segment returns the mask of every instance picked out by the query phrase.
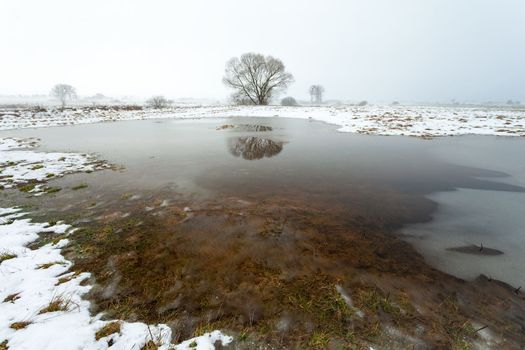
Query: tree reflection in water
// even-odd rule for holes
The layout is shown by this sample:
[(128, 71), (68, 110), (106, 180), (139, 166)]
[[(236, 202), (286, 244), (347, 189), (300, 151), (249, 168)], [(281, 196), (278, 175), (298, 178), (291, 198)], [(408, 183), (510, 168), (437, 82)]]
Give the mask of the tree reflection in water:
[(231, 138), (228, 145), (230, 153), (235, 156), (248, 160), (255, 160), (274, 156), (280, 153), (283, 149), (283, 142), (274, 141), (270, 139), (251, 136), (249, 137), (245, 137)]

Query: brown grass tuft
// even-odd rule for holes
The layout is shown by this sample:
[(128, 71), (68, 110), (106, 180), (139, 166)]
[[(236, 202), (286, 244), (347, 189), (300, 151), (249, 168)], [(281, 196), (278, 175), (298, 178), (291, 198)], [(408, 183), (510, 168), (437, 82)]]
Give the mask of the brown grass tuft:
[(17, 255), (13, 253), (5, 251), (5, 252), (0, 253), (0, 264), (5, 261), (7, 260), (12, 259), (17, 257)]
[(115, 333), (119, 333), (121, 329), (121, 325), (120, 322), (112, 322), (107, 324), (96, 332), (95, 337), (97, 341), (100, 339)]
[(47, 313), (49, 312), (66, 311), (68, 310), (72, 303), (70, 299), (66, 299), (62, 296), (54, 296), (47, 307), (44, 308), (39, 311), (39, 314)]
[(13, 302), (20, 298), (19, 293), (14, 293), (9, 295), (2, 301), (5, 303), (9, 302)]
[(32, 322), (23, 321), (21, 322), (16, 322), (11, 324), (10, 327), (11, 329), (18, 330), (26, 328)]
[(140, 349), (143, 350), (157, 350), (159, 347), (156, 343), (151, 340), (150, 340)]
[(37, 269), (47, 269), (54, 265), (65, 265), (65, 262), (61, 261), (53, 261), (55, 262), (51, 262), (37, 265)]

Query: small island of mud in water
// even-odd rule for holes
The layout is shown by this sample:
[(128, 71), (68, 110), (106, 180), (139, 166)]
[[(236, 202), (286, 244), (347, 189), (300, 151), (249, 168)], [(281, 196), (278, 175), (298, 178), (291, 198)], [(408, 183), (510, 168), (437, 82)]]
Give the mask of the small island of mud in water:
[[(14, 188), (2, 192), (5, 206), (20, 205), (30, 209), (35, 222), (66, 222), (78, 229), (56, 235), (43, 235), (31, 248), (66, 238), (70, 241), (62, 251), (75, 273), (90, 272), (91, 278), (83, 283), (93, 286), (86, 298), (92, 302), (92, 314), (102, 313), (105, 319), (167, 324), (172, 329), (174, 343), (218, 329), (234, 339), (225, 349), (420, 349), (519, 348), (525, 343), (525, 298), (520, 289), (483, 276), (469, 282), (453, 277), (429, 266), (413, 247), (395, 234), (403, 224), (429, 221), (437, 205), (423, 195), (457, 186), (505, 191), (523, 191), (521, 187), (488, 180), (501, 173), (437, 162), (420, 151), (427, 141), (381, 139), (337, 134), (314, 123), (302, 122), (284, 132), (281, 123), (271, 131), (217, 131), (217, 125), (163, 124), (133, 122), (117, 125), (122, 139), (133, 140), (140, 134), (142, 142), (114, 143), (115, 124), (40, 131), (44, 143), (47, 132), (57, 141), (70, 133), (68, 142), (76, 143), (75, 132), (88, 136), (91, 127), (97, 130), (98, 143), (112, 146), (104, 158), (116, 163), (110, 156), (123, 154), (123, 170), (71, 175), (49, 180), (49, 185), (63, 190), (35, 197)], [(200, 192), (178, 187), (189, 177)], [(145, 124), (155, 131), (142, 136)], [(410, 167), (415, 158), (418, 167)]]
[(478, 246), (474, 245), (466, 245), (468, 246), (464, 246), (447, 248), (448, 251), (452, 251), (457, 252), (468, 254), (481, 255), (493, 256), (505, 254), (501, 251), (496, 249), (485, 247), (482, 245)]

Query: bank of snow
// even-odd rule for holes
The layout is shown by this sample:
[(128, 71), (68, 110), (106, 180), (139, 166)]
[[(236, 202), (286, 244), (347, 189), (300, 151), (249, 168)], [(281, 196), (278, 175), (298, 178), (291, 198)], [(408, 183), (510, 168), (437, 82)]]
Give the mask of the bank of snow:
[(11, 188), (26, 184), (32, 184), (25, 189), (34, 194), (42, 193), (46, 190), (43, 184), (47, 180), (76, 172), (90, 172), (109, 167), (106, 163), (100, 161), (91, 155), (76, 153), (50, 152), (37, 152), (32, 149), (38, 146), (38, 139), (0, 138), (0, 187), (5, 188)]
[[(140, 349), (151, 340), (161, 349), (187, 350), (191, 349), (212, 350), (216, 342), (226, 345), (233, 339), (217, 330), (186, 341), (178, 345), (171, 344), (171, 329), (165, 325), (148, 325), (141, 323), (130, 323), (118, 320), (110, 321), (101, 321), (101, 315), (92, 316), (89, 312), (89, 302), (81, 298), (91, 287), (81, 283), (89, 277), (89, 273), (74, 274), (68, 271), (72, 264), (61, 255), (61, 248), (68, 244), (67, 236), (72, 230), (71, 226), (61, 223), (51, 225), (44, 223), (35, 223), (25, 217), (26, 214), (15, 208), (0, 208), (0, 344), (11, 350), (50, 349), (97, 349)], [(48, 244), (34, 250), (27, 248), (27, 244), (36, 240), (39, 234), (44, 232), (59, 235), (61, 239), (53, 244)], [(121, 330), (96, 339), (96, 333), (111, 322), (119, 322)]]
[(448, 107), (426, 106), (378, 106), (374, 105), (360, 106), (343, 105), (339, 106), (301, 107), (269, 106), (218, 106), (177, 106), (163, 110), (146, 109), (91, 107), (60, 110), (56, 109), (44, 110), (0, 110), (0, 130), (23, 128), (55, 126), (126, 120), (165, 118), (185, 119), (198, 118), (257, 117), (282, 117), (319, 120), (339, 126), (339, 131), (383, 135), (403, 135), (423, 137), (429, 137), (470, 134), (516, 136), (525, 136), (525, 107), (470, 107), (452, 106)]

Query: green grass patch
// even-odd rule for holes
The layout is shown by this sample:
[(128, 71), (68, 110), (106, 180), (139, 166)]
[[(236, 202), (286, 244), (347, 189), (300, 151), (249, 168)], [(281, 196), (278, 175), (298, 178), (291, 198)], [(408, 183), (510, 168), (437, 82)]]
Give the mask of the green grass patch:
[(36, 184), (27, 184), (25, 185), (19, 186), (18, 189), (22, 192), (26, 192), (26, 193), (31, 191), (35, 188)]
[(56, 193), (62, 190), (62, 188), (60, 187), (46, 187), (44, 191), (47, 193)]
[(75, 186), (74, 186), (70, 189), (74, 190), (78, 190), (83, 189), (88, 187), (89, 186), (85, 183), (80, 183), (82, 184), (79, 184)]

